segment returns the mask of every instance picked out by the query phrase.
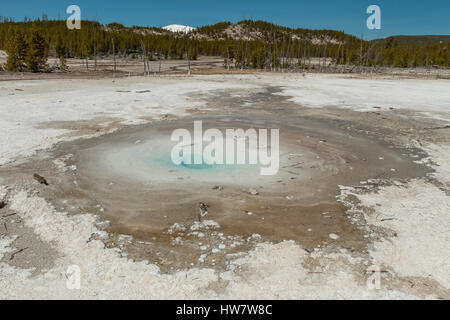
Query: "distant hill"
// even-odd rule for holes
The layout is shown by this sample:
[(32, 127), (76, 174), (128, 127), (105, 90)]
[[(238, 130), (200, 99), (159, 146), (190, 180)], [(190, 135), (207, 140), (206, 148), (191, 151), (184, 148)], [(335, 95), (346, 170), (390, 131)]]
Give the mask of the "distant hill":
[[(270, 42), (282, 39), (290, 38), (297, 41), (298, 40), (310, 42), (314, 44), (336, 44), (361, 41), (356, 37), (341, 31), (329, 30), (325, 29), (319, 30), (306, 29), (300, 28), (294, 29), (262, 21), (244, 20), (236, 23), (226, 22), (221, 22), (211, 25), (196, 28), (189, 26), (174, 24), (160, 28), (150, 27), (142, 27), (134, 26), (128, 29), (140, 34), (166, 34), (171, 33), (176, 37), (182, 37), (187, 34), (193, 39), (210, 41), (215, 40), (259, 41)], [(127, 28), (115, 23), (107, 25), (108, 30), (113, 30), (118, 28), (110, 28), (111, 25), (119, 25), (124, 32)]]
[[(279, 39), (288, 37), (294, 40), (298, 40), (307, 41), (314, 44), (342, 44), (351, 42), (355, 43), (361, 40), (357, 37), (340, 31), (325, 29), (319, 29), (315, 30), (311, 29), (299, 28), (295, 29), (277, 25), (263, 21), (244, 20), (236, 23), (226, 22), (222, 22), (197, 28), (176, 24), (169, 25), (161, 28), (133, 26), (132, 30), (137, 33), (150, 34), (174, 34), (174, 36), (183, 36), (189, 33), (189, 37), (201, 40), (235, 40), (258, 41), (270, 42), (277, 38)], [(389, 40), (396, 40), (398, 44), (405, 45), (415, 44), (420, 45), (428, 43), (435, 44), (450, 42), (450, 35), (399, 35), (374, 40), (366, 42), (379, 43)], [(116, 25), (120, 26), (123, 30), (128, 29), (122, 25), (114, 23), (107, 26)]]
[(270, 42), (277, 38), (279, 39), (289, 37), (294, 40), (302, 40), (318, 44), (322, 44), (326, 43), (337, 44), (345, 42), (357, 40), (357, 38), (353, 36), (340, 31), (330, 30), (324, 29), (320, 30), (316, 30), (299, 28), (295, 29), (277, 25), (263, 21), (244, 20), (237, 23), (225, 22), (221, 22), (213, 25), (200, 27), (193, 31), (191, 35), (199, 39), (214, 40), (233, 40), (262, 41)]
[(394, 36), (383, 39), (377, 39), (372, 41), (383, 41), (387, 39), (391, 38), (395, 40), (400, 44), (416, 44), (437, 43), (442, 43), (450, 41), (450, 35), (412, 35), (410, 36), (401, 35), (397, 36)]

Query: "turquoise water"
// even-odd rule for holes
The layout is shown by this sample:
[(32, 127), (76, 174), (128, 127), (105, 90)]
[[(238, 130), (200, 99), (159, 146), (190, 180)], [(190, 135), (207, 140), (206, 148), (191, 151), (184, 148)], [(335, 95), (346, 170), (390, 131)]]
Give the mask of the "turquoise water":
[(135, 149), (130, 156), (142, 165), (149, 168), (156, 167), (169, 170), (176, 169), (180, 169), (190, 171), (211, 171), (215, 172), (220, 171), (233, 171), (245, 168), (256, 167), (256, 165), (239, 165), (233, 164), (229, 165), (225, 164), (208, 164), (210, 161), (201, 154), (202, 164), (194, 164), (194, 154), (191, 158), (191, 163), (182, 162), (180, 165), (176, 165), (172, 160), (171, 155), (171, 149), (168, 149), (163, 146), (157, 147), (153, 146), (149, 147), (143, 146)]
[(187, 169), (198, 170), (206, 170), (217, 169), (217, 165), (209, 165), (205, 163), (201, 164), (186, 164), (183, 162), (180, 166)]
[(207, 155), (200, 157), (203, 161), (202, 165), (193, 163), (194, 154), (191, 154), (192, 163), (182, 163), (178, 165), (172, 161), (172, 157), (173, 143), (164, 139), (159, 136), (152, 136), (151, 138), (135, 144), (124, 144), (104, 149), (98, 154), (100, 163), (102, 168), (106, 168), (116, 176), (122, 176), (131, 180), (135, 179), (150, 184), (172, 183), (177, 187), (186, 184), (198, 182), (203, 183), (210, 183), (214, 185), (234, 184), (245, 185), (254, 185), (275, 179), (275, 177), (269, 177), (261, 176), (260, 172), (261, 166), (258, 164), (253, 165), (247, 164), (209, 164), (211, 159), (205, 158), (209, 156)]

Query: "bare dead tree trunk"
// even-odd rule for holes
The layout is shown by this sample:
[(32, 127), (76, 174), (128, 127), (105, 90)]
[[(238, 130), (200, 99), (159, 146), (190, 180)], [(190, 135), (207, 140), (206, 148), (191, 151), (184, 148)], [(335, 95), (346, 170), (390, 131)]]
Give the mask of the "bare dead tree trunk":
[(304, 50), (302, 66), (303, 71), (305, 70), (306, 66), (306, 58), (307, 46), (307, 42), (305, 38), (304, 43)]
[(113, 78), (115, 78), (116, 72), (116, 62), (115, 51), (115, 47), (114, 38), (112, 38), (112, 42), (113, 58), (113, 65), (114, 63), (113, 72)]
[[(362, 61), (366, 58), (374, 47), (375, 45), (375, 44), (374, 42), (371, 46), (366, 52), (360, 59)], [(356, 64), (351, 68), (350, 73), (358, 66)], [(360, 67), (362, 71), (362, 65), (360, 62)]]
[(340, 43), (337, 51), (337, 54), (335, 62), (335, 73), (337, 70), (337, 68), (340, 56), (340, 51), (342, 44), (343, 43)]
[(191, 75), (191, 71), (190, 56), (190, 48), (189, 46), (185, 46), (187, 47), (186, 51), (187, 51), (188, 69), (188, 73), (189, 77)]
[(363, 58), (362, 54), (363, 48), (363, 35), (361, 35), (360, 50), (360, 73), (362, 73), (362, 64)]
[(278, 49), (278, 45), (277, 40), (276, 33), (274, 33), (274, 52), (273, 63), (275, 64), (274, 66), (274, 70), (277, 71), (277, 61)]
[(94, 71), (97, 71), (97, 45), (96, 36), (95, 27), (93, 27), (94, 43), (93, 42), (94, 48), (93, 47), (94, 51), (93, 53), (94, 55)]
[[(241, 64), (241, 65), (240, 68), (241, 66), (241, 71), (243, 71), (245, 62), (245, 57), (244, 48), (242, 51)], [(242, 40), (240, 40), (240, 46), (238, 47), (241, 47), (241, 44)]]
[(321, 50), (321, 46), (319, 45), (316, 51), (318, 56), (319, 68), (319, 73), (322, 73), (322, 60), (321, 57), (322, 59), (321, 55), (322, 57)]
[(146, 49), (144, 43), (141, 38), (141, 45), (142, 55), (144, 67), (144, 76), (148, 75), (147, 74), (147, 70), (146, 55), (147, 57), (146, 53)]
[(272, 29), (269, 38), (270, 39), (269, 41), (270, 43), (268, 48), (269, 52), (268, 51), (269, 66), (271, 73), (273, 70), (272, 58), (273, 56), (273, 27)]
[(97, 54), (96, 50), (97, 50), (96, 40), (94, 40), (94, 70), (97, 71)]
[(308, 46), (308, 71), (312, 70), (311, 69), (311, 49), (309, 45)]
[(245, 42), (244, 60), (243, 58), (244, 63), (243, 66), (244, 64), (244, 68), (247, 68), (247, 55), (248, 45), (248, 41), (246, 37)]
[(268, 51), (266, 47), (266, 44), (264, 47), (264, 72), (267, 72), (268, 56)]
[(321, 48), (319, 44), (318, 46), (314, 48), (314, 53), (315, 51), (314, 55), (317, 61), (318, 58), (318, 70), (320, 74), (321, 71), (321, 66), (322, 68), (321, 63), (322, 63), (321, 56)]
[(88, 60), (88, 49), (86, 44), (85, 43), (84, 47), (85, 63), (87, 71), (89, 69)]
[(290, 65), (290, 58), (291, 42), (291, 38), (289, 35), (288, 48), (287, 46), (286, 57), (285, 64), (287, 67), (288, 71), (289, 71)]
[(369, 53), (371, 48), (368, 48), (370, 49), (366, 52), (365, 56), (366, 56), (365, 62), (364, 66), (365, 64), (365, 69), (367, 69), (369, 65)]
[(162, 53), (160, 49), (159, 54), (159, 74), (161, 74), (162, 62)]
[(247, 61), (248, 47), (249, 41), (250, 39), (248, 27), (246, 29), (245, 49), (245, 57), (244, 55), (245, 66), (247, 69)]

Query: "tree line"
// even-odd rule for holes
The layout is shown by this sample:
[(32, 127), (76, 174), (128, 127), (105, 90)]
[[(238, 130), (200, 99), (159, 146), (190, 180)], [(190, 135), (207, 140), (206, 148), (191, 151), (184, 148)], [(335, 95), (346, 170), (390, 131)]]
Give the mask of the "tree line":
[(4, 68), (10, 71), (44, 71), (48, 69), (46, 62), (48, 57), (59, 58), (61, 70), (65, 68), (66, 60), (70, 58), (90, 59), (95, 60), (99, 57), (117, 56), (130, 57), (140, 57), (147, 61), (152, 60), (179, 59), (196, 60), (199, 55), (224, 57), (224, 68), (278, 70), (318, 69), (323, 70), (339, 66), (354, 66), (350, 69), (380, 66), (404, 68), (426, 66), (450, 67), (450, 41), (418, 43), (420, 42), (399, 43), (394, 37), (378, 41), (366, 41), (339, 31), (325, 30), (292, 29), (271, 24), (266, 22), (246, 20), (238, 23), (235, 30), (240, 30), (240, 34), (230, 34), (226, 32), (232, 24), (227, 22), (200, 28), (190, 34), (180, 34), (172, 33), (156, 28), (133, 27), (129, 28), (117, 23), (106, 25), (93, 21), (82, 21), (81, 30), (68, 30), (65, 21), (38, 19), (19, 22), (6, 20), (0, 21), (0, 49), (8, 52), (8, 60)]

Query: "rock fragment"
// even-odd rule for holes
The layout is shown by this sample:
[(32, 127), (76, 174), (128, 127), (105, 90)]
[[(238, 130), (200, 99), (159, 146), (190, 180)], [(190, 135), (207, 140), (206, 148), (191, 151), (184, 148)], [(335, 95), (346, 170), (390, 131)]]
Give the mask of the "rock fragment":
[(43, 177), (36, 173), (33, 176), (33, 178), (41, 184), (48, 186), (48, 184), (47, 180)]

